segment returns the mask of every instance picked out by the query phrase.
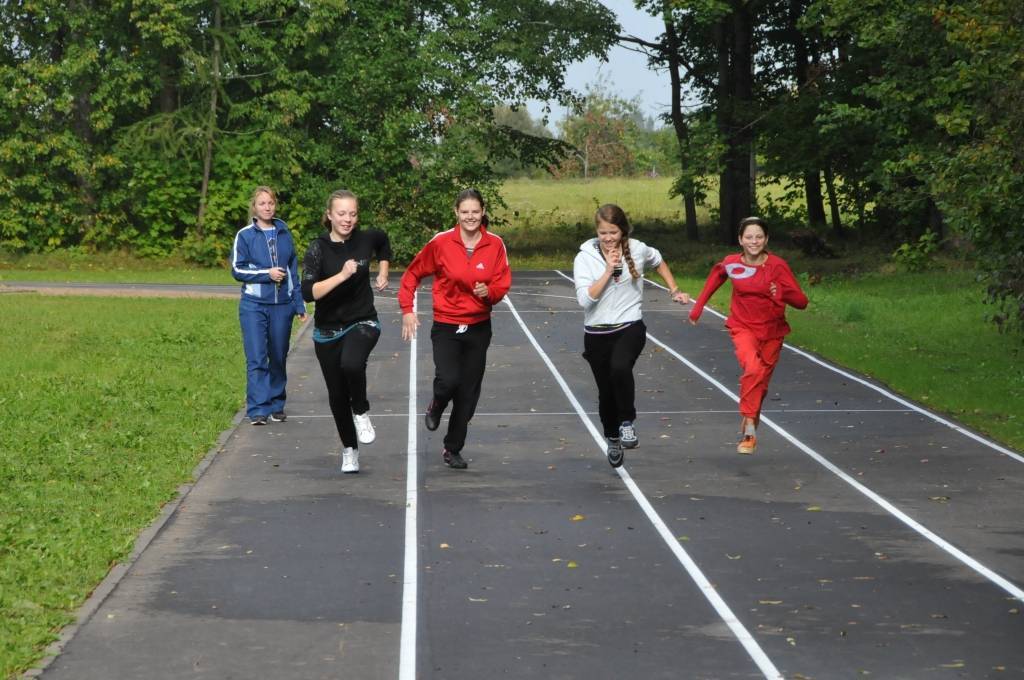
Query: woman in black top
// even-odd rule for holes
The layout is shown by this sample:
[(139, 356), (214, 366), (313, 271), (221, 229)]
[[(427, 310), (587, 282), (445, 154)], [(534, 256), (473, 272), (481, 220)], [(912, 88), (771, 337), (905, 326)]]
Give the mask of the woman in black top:
[(381, 266), (374, 285), (379, 292), (387, 287), (389, 266), (392, 255), (387, 234), (377, 229), (358, 230), (358, 199), (351, 191), (339, 190), (329, 195), (323, 222), (328, 231), (309, 244), (305, 257), (302, 279), (302, 296), (308, 302), (316, 301), (313, 336), (316, 354), (327, 386), (330, 406), (343, 447), (341, 472), (354, 473), (359, 471), (358, 445), (373, 443), (375, 433), (368, 414), (369, 406), (366, 390), (366, 360), (379, 339), (380, 327), (370, 284), (369, 261), (376, 258)]

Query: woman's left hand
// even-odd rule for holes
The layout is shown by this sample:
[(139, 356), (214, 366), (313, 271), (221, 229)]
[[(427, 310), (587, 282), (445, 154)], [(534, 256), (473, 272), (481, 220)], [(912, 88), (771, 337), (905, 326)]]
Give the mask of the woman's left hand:
[(776, 283), (773, 281), (769, 283), (769, 292), (770, 296), (774, 299), (776, 297), (777, 289)]
[(381, 291), (385, 290), (388, 286), (388, 276), (383, 273), (379, 273), (376, 279), (376, 290)]
[(481, 282), (476, 282), (473, 291), (476, 296), (482, 299), (486, 299), (488, 296), (488, 290), (486, 284)]

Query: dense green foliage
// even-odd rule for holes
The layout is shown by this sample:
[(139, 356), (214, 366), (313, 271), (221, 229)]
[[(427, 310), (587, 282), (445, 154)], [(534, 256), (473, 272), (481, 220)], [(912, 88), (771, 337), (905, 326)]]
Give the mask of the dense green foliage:
[(304, 238), (316, 232), (328, 191), (343, 185), (363, 196), (363, 222), (388, 229), (400, 258), (419, 247), (430, 230), (448, 222), (453, 193), (471, 183), (494, 196), (491, 153), (541, 153), (547, 148), (494, 122), (495, 104), (529, 98), (569, 101), (562, 78), (566, 63), (604, 52), (615, 25), (614, 17), (595, 0), (485, 2), (478, 0), (372, 2), (368, 0), (152, 0), (97, 3), (44, 1), (0, 4), (0, 172), (1, 248), (35, 252), (72, 245), (95, 249), (128, 248), (142, 254), (164, 254), (181, 247), (193, 260), (210, 262), (225, 257), (235, 230), (245, 222), (249, 194), (257, 184), (269, 184), (281, 190), (281, 213)]
[(7, 678), (33, 661), (115, 562), (128, 554), (140, 529), (151, 521), (230, 422), (244, 400), (244, 373), (235, 300), (177, 300), (0, 295), (0, 312), (12, 328), (0, 340), (0, 433), (0, 659), (0, 677)]

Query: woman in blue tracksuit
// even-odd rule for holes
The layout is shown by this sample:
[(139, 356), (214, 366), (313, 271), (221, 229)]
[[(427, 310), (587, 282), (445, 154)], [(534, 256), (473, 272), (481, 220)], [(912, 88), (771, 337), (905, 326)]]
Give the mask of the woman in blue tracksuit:
[(276, 422), (285, 421), (286, 379), (286, 363), (293, 317), (297, 315), (304, 322), (306, 314), (298, 276), (295, 246), (286, 224), (275, 216), (277, 200), (274, 190), (266, 186), (259, 186), (253, 193), (250, 203), (251, 223), (237, 232), (232, 251), (232, 274), (242, 285), (239, 313), (247, 370), (246, 413), (253, 425), (266, 425), (268, 418)]

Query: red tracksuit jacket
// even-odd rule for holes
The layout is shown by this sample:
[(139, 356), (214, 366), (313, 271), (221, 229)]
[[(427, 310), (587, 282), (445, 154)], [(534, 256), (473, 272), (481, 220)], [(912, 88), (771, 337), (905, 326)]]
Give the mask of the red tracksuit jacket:
[[(482, 237), (476, 246), (471, 257), (467, 257), (466, 249), (460, 238), (457, 227), (438, 234), (418, 253), (401, 278), (398, 300), (403, 314), (413, 311), (414, 292), (425, 276), (434, 276), (432, 295), (434, 320), (442, 323), (459, 324), (474, 324), (489, 319), (492, 306), (500, 302), (511, 287), (511, 275), (505, 246), (501, 238), (488, 232), (481, 226)], [(485, 283), (488, 289), (488, 299), (481, 299), (472, 292), (477, 281)]]
[[(759, 340), (764, 340), (785, 337), (791, 330), (785, 318), (785, 305), (788, 304), (798, 309), (804, 309), (808, 303), (808, 299), (800, 287), (787, 263), (781, 258), (769, 253), (765, 262), (754, 268), (743, 263), (740, 254), (731, 254), (712, 268), (702, 291), (690, 313), (690, 319), (698, 320), (708, 300), (727, 279), (732, 280), (732, 294), (729, 314), (725, 325), (729, 328), (747, 329), (753, 332)], [(776, 285), (776, 296), (770, 296), (770, 285), (773, 281)]]

